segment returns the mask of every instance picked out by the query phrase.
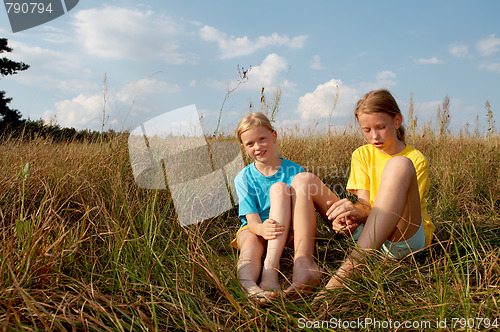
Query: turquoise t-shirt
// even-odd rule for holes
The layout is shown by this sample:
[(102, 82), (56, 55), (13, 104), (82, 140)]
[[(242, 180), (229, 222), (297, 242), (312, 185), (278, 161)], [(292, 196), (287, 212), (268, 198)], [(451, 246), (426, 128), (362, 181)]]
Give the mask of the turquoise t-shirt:
[(252, 213), (258, 213), (262, 221), (264, 221), (269, 218), (270, 206), (270, 199), (269, 194), (270, 188), (274, 183), (283, 182), (290, 186), (295, 175), (305, 171), (301, 166), (284, 158), (280, 158), (282, 162), (280, 167), (275, 174), (267, 177), (261, 174), (256, 168), (254, 163), (247, 166), (237, 174), (234, 181), (239, 201), (239, 217), (242, 222), (242, 227), (247, 225), (246, 215)]

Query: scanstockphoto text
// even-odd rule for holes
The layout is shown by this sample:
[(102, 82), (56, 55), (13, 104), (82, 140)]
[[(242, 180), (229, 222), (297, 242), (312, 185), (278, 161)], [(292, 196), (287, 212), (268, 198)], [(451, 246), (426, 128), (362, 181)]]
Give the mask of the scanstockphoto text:
[(446, 318), (440, 318), (438, 317), (434, 320), (410, 320), (402, 321), (389, 319), (381, 320), (374, 318), (366, 317), (362, 317), (355, 320), (345, 320), (333, 317), (329, 320), (309, 320), (306, 318), (298, 318), (298, 329), (341, 329), (345, 330), (350, 329), (356, 330), (363, 329), (381, 329), (385, 330), (404, 329), (426, 330), (437, 329), (469, 329), (476, 330), (493, 328), (498, 329), (500, 322), (498, 318), (475, 317), (467, 318), (462, 317)]

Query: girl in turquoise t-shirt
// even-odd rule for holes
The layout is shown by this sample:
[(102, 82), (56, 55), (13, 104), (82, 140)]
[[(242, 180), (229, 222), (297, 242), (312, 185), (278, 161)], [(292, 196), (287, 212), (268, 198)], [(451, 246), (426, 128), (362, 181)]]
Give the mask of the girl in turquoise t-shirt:
[[(306, 175), (302, 167), (288, 160), (276, 156), (275, 149), (277, 134), (266, 116), (261, 113), (248, 113), (240, 122), (237, 129), (237, 134), (244, 151), (255, 161), (237, 174), (234, 182), (239, 200), (239, 214), (242, 224), (232, 245), (238, 248), (240, 252), (237, 266), (239, 281), (245, 293), (257, 302), (267, 302), (283, 292), (279, 283), (279, 264), (292, 222), (292, 208), (294, 215), (298, 215), (295, 208), (299, 179)], [(284, 293), (290, 296), (313, 288), (318, 285), (321, 279), (321, 272), (314, 260), (314, 248), (316, 225), (315, 218), (305, 218), (297, 219), (293, 217), (294, 243), (294, 266), (292, 284)], [(264, 264), (260, 263), (265, 252)]]

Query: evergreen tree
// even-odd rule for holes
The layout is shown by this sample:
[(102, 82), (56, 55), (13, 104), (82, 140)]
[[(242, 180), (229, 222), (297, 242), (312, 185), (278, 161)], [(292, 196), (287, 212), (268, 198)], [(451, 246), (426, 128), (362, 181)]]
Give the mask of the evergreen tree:
[[(18, 110), (12, 109), (8, 106), (12, 99), (5, 96), (5, 91), (0, 91), (0, 130), (4, 130), (6, 127), (10, 127), (12, 130), (20, 126), (23, 122), (21, 114)], [(20, 71), (23, 71), (29, 68), (29, 65), (22, 62), (13, 61), (3, 56), (0, 60), (0, 73), (2, 77), (16, 74)], [(8, 47), (8, 40), (4, 38), (0, 38), (0, 54), (6, 52), (12, 52), (12, 48)]]

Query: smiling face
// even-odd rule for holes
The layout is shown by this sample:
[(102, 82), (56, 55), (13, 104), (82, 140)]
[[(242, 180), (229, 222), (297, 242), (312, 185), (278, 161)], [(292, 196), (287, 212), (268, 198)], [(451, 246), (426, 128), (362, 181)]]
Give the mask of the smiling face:
[(262, 126), (258, 126), (250, 129), (242, 133), (241, 136), (242, 145), (244, 149), (251, 158), (257, 162), (265, 164), (271, 161), (275, 161), (276, 157), (274, 149), (274, 145), (276, 141), (277, 137), (276, 131), (272, 131)]
[(374, 145), (377, 149), (386, 154), (392, 155), (400, 152), (404, 150), (405, 144), (398, 139), (397, 132), (402, 122), (402, 118), (400, 114), (396, 114), (394, 117), (384, 112), (367, 113), (361, 112), (357, 117), (359, 123), (365, 137), (370, 144)]

